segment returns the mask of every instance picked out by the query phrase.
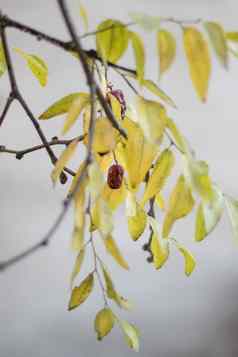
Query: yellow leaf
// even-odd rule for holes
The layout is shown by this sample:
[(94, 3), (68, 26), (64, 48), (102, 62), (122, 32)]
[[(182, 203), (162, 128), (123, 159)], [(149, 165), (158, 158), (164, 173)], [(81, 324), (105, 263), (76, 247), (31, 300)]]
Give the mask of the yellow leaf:
[(108, 61), (114, 63), (115, 63), (122, 57), (128, 46), (129, 35), (126, 27), (119, 21), (111, 19), (107, 19), (97, 26), (96, 43), (97, 51), (103, 59), (104, 61)]
[(115, 241), (111, 235), (109, 235), (103, 239), (104, 244), (107, 251), (115, 260), (121, 267), (127, 270), (129, 270), (129, 267), (127, 263), (123, 257)]
[(45, 120), (67, 113), (75, 100), (83, 96), (89, 95), (87, 93), (83, 93), (79, 92), (77, 93), (72, 93), (60, 99), (53, 104), (49, 107), (48, 107), (46, 111), (42, 113), (39, 117), (39, 119), (44, 120)]
[(128, 217), (128, 229), (131, 236), (134, 241), (138, 240), (145, 230), (147, 222), (147, 216), (145, 212), (141, 206), (136, 202), (135, 213), (135, 214)]
[(226, 68), (228, 67), (228, 48), (226, 40), (226, 36), (223, 28), (219, 23), (213, 22), (205, 22), (204, 24), (205, 28), (207, 31), (216, 54), (222, 65)]
[(175, 162), (175, 159), (173, 154), (171, 150), (167, 149), (165, 149), (161, 154), (157, 160), (155, 164), (152, 172), (149, 178), (142, 200), (142, 205), (143, 205), (150, 199), (159, 193), (163, 188), (165, 184), (167, 179), (170, 175)]
[(90, 100), (90, 95), (87, 93), (80, 93), (77, 97), (72, 103), (69, 109), (62, 131), (62, 135), (66, 134), (74, 124), (86, 106), (89, 104)]
[(184, 44), (185, 52), (187, 59), (189, 67), (190, 75), (192, 81), (195, 89), (199, 97), (202, 101), (206, 101), (211, 70), (211, 66), (210, 57), (209, 53), (208, 46), (202, 34), (196, 28), (188, 27), (184, 29)]
[(190, 276), (194, 270), (196, 266), (196, 262), (193, 256), (190, 251), (176, 241), (174, 240), (177, 247), (183, 256), (184, 257), (185, 265), (185, 274), (188, 276)]
[(198, 208), (196, 220), (196, 224), (195, 239), (197, 241), (202, 241), (206, 236), (212, 232), (219, 222), (223, 212), (224, 206), (224, 199), (223, 194), (217, 186), (213, 185), (213, 193), (212, 198), (208, 201), (202, 201)]
[(84, 27), (87, 32), (88, 30), (88, 17), (86, 9), (82, 4), (80, 1), (79, 7), (80, 15), (83, 21)]
[(150, 248), (153, 256), (153, 262), (156, 269), (159, 269), (164, 265), (168, 258), (169, 254), (169, 248), (168, 243), (169, 242), (160, 240), (158, 237), (154, 232), (152, 236)]
[(76, 277), (79, 273), (81, 269), (84, 260), (85, 254), (85, 250), (83, 249), (82, 248), (78, 255), (76, 259), (75, 264), (73, 270), (71, 274), (70, 280), (70, 284), (71, 288), (72, 288), (74, 281)]
[(162, 29), (158, 32), (157, 38), (158, 44), (158, 50), (160, 66), (160, 76), (168, 70), (171, 66), (175, 59), (176, 53), (176, 42), (174, 37), (169, 31)]
[(92, 214), (92, 222), (94, 229), (99, 229), (99, 230), (103, 237), (107, 237), (111, 233), (113, 229), (112, 212), (107, 203), (100, 197), (96, 200), (96, 201), (92, 209), (91, 216)]
[(156, 83), (151, 80), (147, 80), (145, 78), (142, 82), (142, 85), (148, 90), (152, 93), (157, 96), (161, 99), (167, 104), (174, 108), (176, 108), (176, 106), (174, 102), (161, 88), (156, 85)]
[(137, 33), (130, 31), (130, 38), (134, 54), (134, 56), (136, 67), (137, 79), (140, 84), (142, 84), (142, 80), (144, 79), (145, 65), (145, 51), (142, 39), (140, 37)]
[(226, 197), (226, 204), (228, 212), (232, 227), (233, 231), (233, 234), (235, 238), (236, 244), (238, 241), (238, 201), (231, 197)]
[(161, 210), (165, 210), (165, 202), (163, 197), (159, 192), (155, 197), (155, 202)]
[(108, 92), (107, 96), (109, 99), (111, 105), (112, 111), (114, 115), (117, 120), (121, 120), (122, 119), (121, 116), (121, 105), (119, 101), (118, 101), (116, 97), (109, 93)]
[(115, 289), (115, 288), (109, 273), (105, 267), (104, 265), (102, 268), (102, 269), (105, 282), (106, 286), (106, 291), (108, 298), (113, 300), (120, 308), (123, 308), (127, 310), (131, 308), (131, 307), (130, 303), (126, 299), (119, 295)]
[(114, 159), (113, 154), (112, 152), (107, 153), (109, 154), (101, 155), (97, 153), (94, 153), (94, 156), (100, 168), (104, 173), (108, 171), (109, 168), (112, 164)]
[(6, 61), (3, 47), (1, 41), (0, 42), (0, 78), (3, 75), (6, 69)]
[(238, 41), (238, 32), (228, 32), (224, 35), (226, 35), (226, 39), (233, 42), (237, 43)]
[(126, 117), (123, 121), (123, 127), (127, 132), (128, 138), (125, 142), (123, 146), (118, 145), (117, 148), (116, 153), (119, 157), (121, 155), (117, 152), (121, 149), (121, 154), (123, 157), (122, 167), (124, 165), (128, 174), (129, 183), (132, 189), (137, 189), (139, 184), (145, 179), (146, 174), (151, 167), (152, 163), (155, 158), (158, 151), (158, 147), (150, 142), (145, 138), (142, 130), (139, 125)]
[(105, 336), (109, 334), (114, 326), (114, 316), (112, 312), (109, 308), (104, 308), (98, 312), (96, 316), (94, 326), (95, 324), (95, 330), (97, 334), (97, 338), (98, 340), (102, 340)]
[(158, 144), (162, 138), (166, 124), (166, 110), (159, 102), (148, 100), (140, 96), (136, 96), (135, 107), (137, 115), (137, 119), (138, 123), (141, 127), (147, 140), (154, 144)]
[(175, 187), (172, 192), (170, 196), (168, 209), (164, 220), (163, 227), (163, 231), (162, 236), (167, 238), (171, 230), (173, 225), (176, 220), (186, 216), (191, 212), (194, 206), (194, 200), (190, 188), (187, 184), (183, 175), (181, 175), (178, 180)]
[(76, 308), (80, 305), (88, 298), (91, 293), (93, 289), (94, 283), (94, 277), (93, 273), (90, 273), (82, 282), (79, 287), (75, 287), (72, 292), (71, 297), (69, 303), (68, 309), (69, 311)]
[(124, 320), (121, 320), (117, 319), (119, 325), (124, 333), (125, 338), (128, 345), (131, 348), (137, 352), (139, 352), (139, 332), (137, 328), (135, 326)]
[(181, 151), (185, 153), (187, 151), (187, 147), (186, 142), (184, 137), (172, 119), (167, 117), (166, 120), (166, 125), (167, 127), (170, 131), (176, 144), (180, 150)]
[(88, 187), (91, 197), (93, 203), (96, 199), (101, 193), (104, 187), (104, 177), (102, 172), (97, 162), (95, 161), (94, 161), (89, 165), (88, 169), (88, 173), (89, 181)]
[(22, 58), (26, 61), (29, 68), (33, 74), (37, 79), (42, 87), (46, 86), (48, 78), (48, 68), (44, 60), (37, 56), (32, 54), (29, 54), (25, 52), (18, 48), (16, 48), (15, 51), (22, 56)]
[(56, 183), (59, 177), (65, 166), (72, 157), (76, 149), (78, 144), (78, 140), (76, 139), (70, 143), (60, 156), (55, 165), (55, 167), (52, 172), (51, 177), (54, 184)]
[(107, 185), (109, 184), (105, 184), (102, 194), (102, 198), (106, 201), (108, 205), (111, 210), (115, 210), (125, 201), (126, 197), (126, 191), (125, 184), (124, 181), (119, 189), (112, 189)]

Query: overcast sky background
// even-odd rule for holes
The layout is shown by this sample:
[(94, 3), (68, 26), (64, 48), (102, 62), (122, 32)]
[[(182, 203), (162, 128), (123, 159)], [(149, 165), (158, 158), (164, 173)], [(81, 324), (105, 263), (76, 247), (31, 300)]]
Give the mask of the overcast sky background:
[[(197, 268), (190, 280), (183, 275), (183, 263), (181, 258), (174, 250), (166, 267), (157, 273), (150, 265), (145, 263), (145, 256), (141, 249), (142, 243), (131, 243), (122, 215), (118, 216), (118, 226), (115, 234), (131, 268), (129, 273), (118, 268), (111, 259), (107, 258), (116, 286), (120, 293), (133, 300), (136, 308), (130, 313), (118, 312), (123, 317), (136, 324), (142, 330), (141, 349), (138, 356), (155, 357), (230, 357), (238, 356), (238, 248), (234, 243), (226, 213), (219, 226), (205, 242), (199, 244), (193, 243), (194, 215), (176, 224), (176, 237), (192, 250), (197, 260)], [(70, 314), (66, 311), (69, 297), (69, 278), (74, 258), (69, 246), (72, 218), (70, 213), (49, 247), (3, 273), (0, 277), (0, 357), (75, 357), (110, 356), (135, 355), (127, 347), (119, 330), (115, 328), (111, 335), (101, 343), (97, 342), (93, 329), (93, 318), (102, 305), (100, 290), (96, 288), (88, 302)], [(221, 68), (214, 56), (212, 77), (207, 105), (202, 105), (197, 99), (189, 79), (183, 52), (180, 30), (174, 26), (167, 26), (176, 34), (178, 41), (178, 57), (171, 71), (163, 79), (161, 85), (176, 102), (180, 110), (170, 112), (193, 145), (200, 158), (210, 162), (212, 176), (222, 187), (225, 192), (238, 197), (237, 140), (238, 125), (237, 110), (237, 89), (238, 61), (231, 58), (229, 73)], [(41, 238), (57, 215), (66, 189), (58, 186), (54, 191), (49, 176), (52, 168), (46, 153), (42, 151), (18, 161), (9, 156), (1, 155), (0, 184), (0, 223), (1, 231), (0, 258), (5, 259), (27, 247)], [(17, 77), (21, 90), (36, 116), (56, 99), (71, 92), (84, 90), (84, 77), (75, 59), (61, 51), (13, 30), (9, 30), (9, 40), (12, 48), (19, 47), (26, 51), (41, 55), (49, 65), (49, 84), (43, 91), (17, 54), (13, 54)], [(138, 11), (161, 16), (172, 16), (188, 19), (200, 18), (216, 20), (222, 23), (227, 31), (238, 30), (238, 6), (236, 0), (145, 0), (97, 1), (84, 1), (90, 15), (90, 29), (94, 29), (96, 24), (107, 17), (114, 17), (127, 21), (129, 11)], [(57, 37), (68, 38), (55, 0), (0, 0), (0, 9), (11, 17), (49, 33)], [(12, 107), (0, 132), (0, 144), (12, 148), (20, 149), (39, 143), (39, 139), (25, 115), (17, 103)], [(147, 75), (156, 81), (158, 73), (156, 53), (153, 47), (155, 39), (153, 34), (142, 33), (148, 44)], [(63, 123), (61, 118), (41, 124), (49, 138), (58, 134)], [(2, 111), (8, 92), (8, 81), (5, 75), (0, 82), (0, 108)], [(68, 1), (74, 14), (75, 21), (79, 24), (78, 1)], [(121, 63), (134, 65), (130, 51)], [(78, 134), (76, 128), (70, 135)], [(119, 80), (117, 86), (124, 88)], [(85, 266), (82, 276), (89, 268)], [(91, 42), (84, 45), (90, 48)]]

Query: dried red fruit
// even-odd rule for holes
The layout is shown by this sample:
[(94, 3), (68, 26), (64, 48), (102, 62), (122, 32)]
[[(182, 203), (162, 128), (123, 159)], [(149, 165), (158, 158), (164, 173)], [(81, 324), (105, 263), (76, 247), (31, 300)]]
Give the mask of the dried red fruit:
[(108, 173), (107, 181), (108, 185), (111, 189), (118, 189), (121, 187), (124, 173), (123, 167), (121, 165), (115, 164), (109, 168)]

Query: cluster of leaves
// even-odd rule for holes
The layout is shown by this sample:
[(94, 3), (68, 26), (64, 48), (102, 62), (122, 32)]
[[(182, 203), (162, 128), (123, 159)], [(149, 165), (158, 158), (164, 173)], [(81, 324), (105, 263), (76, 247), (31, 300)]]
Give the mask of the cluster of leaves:
[[(138, 241), (144, 234), (149, 232), (149, 241), (146, 248), (150, 254), (149, 259), (157, 270), (163, 268), (171, 255), (170, 249), (173, 245), (184, 257), (185, 275), (190, 276), (197, 265), (191, 252), (172, 236), (176, 221), (189, 215), (197, 207), (194, 238), (198, 242), (204, 240), (217, 225), (223, 213), (226, 203), (236, 237), (238, 237), (238, 201), (225, 195), (210, 177), (208, 163), (197, 159), (187, 140), (170, 117), (167, 106), (175, 107), (173, 100), (153, 81), (145, 78), (145, 69), (146, 57), (143, 42), (139, 34), (128, 29), (132, 24), (124, 24), (117, 20), (108, 19), (98, 25), (95, 38), (98, 61), (88, 60), (92, 71), (96, 74), (105, 98), (109, 104), (118, 123), (127, 133), (126, 139), (112, 125), (98, 100), (93, 104), (97, 107), (92, 147), (93, 158), (88, 166), (85, 161), (80, 162), (76, 174), (73, 178), (68, 194), (72, 193), (82, 172), (86, 172), (74, 197), (74, 226), (72, 238), (72, 248), (77, 254), (74, 268), (71, 277), (72, 290), (68, 310), (73, 310), (86, 301), (93, 289), (96, 277), (103, 294), (104, 306), (97, 314), (95, 320), (95, 329), (99, 340), (103, 339), (117, 323), (122, 330), (129, 346), (135, 350), (139, 350), (139, 331), (133, 324), (119, 318), (110, 306), (109, 300), (122, 309), (130, 309), (131, 303), (118, 293), (108, 269), (97, 253), (94, 243), (95, 233), (100, 237), (107, 252), (121, 268), (128, 270), (129, 266), (123, 256), (113, 235), (114, 223), (113, 218), (119, 207), (123, 206), (128, 225), (128, 231), (132, 241)], [(70, 143), (62, 153), (53, 170), (51, 176), (53, 183), (57, 183), (64, 168), (75, 154), (81, 142), (87, 147), (92, 103), (90, 94), (85, 92), (70, 93), (49, 106), (38, 118), (43, 121), (65, 115), (62, 131), (62, 135), (67, 134), (78, 120), (83, 120), (82, 141), (77, 138)], [(183, 32), (184, 47), (192, 82), (200, 100), (206, 100), (211, 67), (211, 63), (208, 45), (202, 33), (194, 26), (185, 26), (180, 21), (171, 20), (179, 25)], [(114, 90), (106, 74), (109, 64), (116, 64), (127, 50), (130, 43), (134, 50), (136, 72), (115, 70), (127, 80), (131, 79), (138, 83), (139, 87), (145, 87), (161, 99), (156, 101), (143, 97), (136, 89), (134, 104), (126, 109), (127, 102), (122, 91)], [(172, 33), (161, 27), (163, 19), (139, 14), (131, 15), (134, 24), (140, 25), (147, 30), (157, 30), (157, 45), (159, 53), (160, 77), (170, 68), (176, 57), (176, 42)], [(233, 44), (238, 43), (238, 32), (225, 32), (219, 23), (205, 21), (204, 25), (216, 54), (224, 67), (228, 66), (228, 53), (237, 54)], [(41, 58), (18, 49), (17, 53), (25, 60), (29, 68), (42, 86), (46, 86), (48, 71), (47, 66)], [(82, 281), (79, 286), (75, 286), (75, 279), (80, 272), (89, 248), (93, 251), (93, 266), (89, 273)], [(163, 192), (169, 179), (175, 171), (176, 156), (180, 158), (182, 168), (167, 201), (164, 197)], [(0, 75), (6, 71), (6, 63), (2, 47), (0, 47)], [(85, 9), (81, 7), (81, 13), (86, 27), (88, 23)], [(157, 211), (160, 215), (160, 224), (157, 219)], [(90, 238), (86, 240), (86, 230)]]

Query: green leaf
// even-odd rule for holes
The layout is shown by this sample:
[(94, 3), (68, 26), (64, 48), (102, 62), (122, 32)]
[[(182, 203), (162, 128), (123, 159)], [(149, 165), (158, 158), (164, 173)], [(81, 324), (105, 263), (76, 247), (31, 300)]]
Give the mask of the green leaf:
[(74, 124), (82, 112), (85, 108), (90, 102), (90, 95), (87, 93), (80, 93), (80, 94), (72, 103), (68, 111), (68, 113), (63, 127), (62, 132), (63, 135), (67, 133)]
[(213, 22), (205, 22), (204, 24), (205, 28), (207, 31), (213, 47), (218, 58), (223, 66), (226, 68), (228, 67), (228, 49), (227, 45), (226, 36), (223, 28), (219, 23)]
[(162, 29), (158, 32), (157, 38), (158, 50), (159, 58), (160, 76), (164, 73), (170, 68), (174, 61), (176, 56), (176, 42), (174, 37), (169, 31)]
[(188, 215), (192, 210), (195, 204), (190, 188), (187, 184), (183, 175), (181, 175), (178, 180), (175, 187), (172, 192), (170, 196), (168, 209), (164, 220), (163, 227), (163, 231), (162, 236), (167, 238), (169, 234), (175, 221)]
[(201, 241), (205, 239), (207, 235), (209, 235), (215, 228), (220, 220), (223, 212), (224, 206), (224, 199), (223, 194), (217, 186), (213, 185), (213, 194), (212, 198), (208, 201), (202, 201), (199, 206), (197, 212), (196, 222), (195, 237), (195, 241)]
[(167, 179), (170, 175), (175, 163), (175, 159), (173, 154), (171, 150), (167, 149), (165, 149), (161, 154), (154, 165), (153, 171), (152, 172), (149, 178), (142, 200), (142, 205), (143, 205), (150, 199), (160, 192), (163, 188), (165, 184)]
[(145, 51), (143, 42), (139, 35), (137, 33), (130, 31), (130, 33), (129, 34), (133, 50), (136, 67), (137, 79), (140, 84), (142, 84), (143, 78), (144, 80), (145, 64)]
[(43, 59), (38, 56), (31, 54), (29, 54), (25, 52), (18, 48), (16, 48), (15, 51), (22, 56), (22, 58), (26, 61), (29, 68), (33, 74), (37, 79), (42, 87), (46, 86), (48, 78), (48, 68), (46, 64)]
[(226, 195), (225, 201), (232, 227), (233, 231), (233, 234), (235, 238), (235, 241), (238, 242), (238, 201), (235, 199), (231, 197), (227, 197)]
[(104, 61), (108, 61), (114, 63), (116, 63), (123, 55), (127, 49), (128, 46), (129, 34), (128, 30), (124, 24), (119, 21), (111, 19), (108, 19), (99, 24), (97, 28), (96, 41), (97, 52), (98, 52)]
[(94, 277), (93, 273), (90, 273), (82, 282), (79, 287), (75, 287), (72, 292), (71, 297), (69, 303), (68, 310), (71, 311), (71, 310), (76, 308), (82, 304), (88, 298), (91, 293), (93, 289), (94, 283)]
[(39, 119), (44, 120), (48, 119), (67, 113), (72, 105), (74, 101), (81, 97), (88, 95), (87, 93), (77, 92), (79, 93), (73, 93), (61, 98), (49, 107), (48, 106), (47, 110), (42, 113), (39, 117)]
[(132, 21), (139, 25), (140, 26), (145, 30), (149, 32), (156, 30), (159, 30), (160, 26), (160, 17), (156, 16), (151, 16), (146, 14), (134, 12), (129, 14)]
[(170, 97), (160, 88), (156, 85), (156, 83), (151, 80), (146, 80), (145, 78), (142, 82), (142, 85), (148, 90), (152, 93), (157, 96), (167, 104), (174, 108), (177, 108), (176, 105)]
[(238, 32), (228, 32), (224, 35), (226, 35), (226, 39), (232, 42), (238, 43)]
[(2, 44), (0, 40), (0, 78), (3, 75), (6, 70), (7, 66), (6, 68), (6, 62), (4, 50)]
[(95, 325), (95, 330), (97, 334), (97, 338), (98, 340), (102, 340), (105, 336), (109, 334), (114, 326), (114, 322), (115, 322), (113, 313), (112, 312), (109, 308), (104, 308), (97, 313), (95, 320), (94, 327)]

